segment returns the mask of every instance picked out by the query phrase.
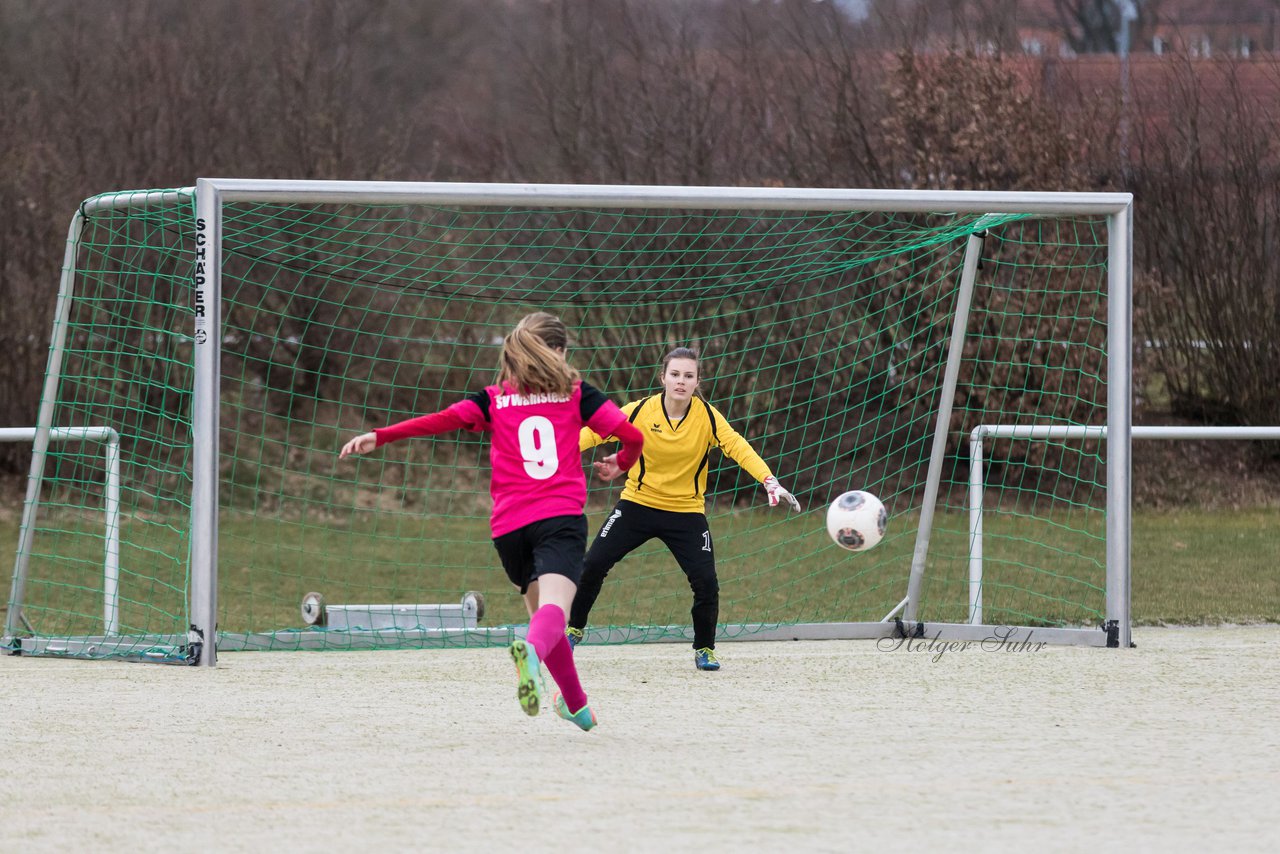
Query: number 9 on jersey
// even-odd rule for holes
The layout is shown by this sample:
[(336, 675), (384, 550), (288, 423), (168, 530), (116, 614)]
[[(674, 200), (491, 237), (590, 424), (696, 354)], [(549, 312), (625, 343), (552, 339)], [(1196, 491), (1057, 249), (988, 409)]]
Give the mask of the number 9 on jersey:
[(518, 440), (526, 473), (535, 480), (545, 480), (552, 477), (558, 469), (559, 463), (553, 424), (547, 417), (535, 415), (522, 420), (518, 428)]

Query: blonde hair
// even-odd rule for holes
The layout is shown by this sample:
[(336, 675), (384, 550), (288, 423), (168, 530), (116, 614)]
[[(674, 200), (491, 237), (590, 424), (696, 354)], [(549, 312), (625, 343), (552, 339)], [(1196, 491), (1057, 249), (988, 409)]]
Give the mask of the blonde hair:
[(557, 317), (544, 311), (526, 315), (504, 339), (498, 380), (499, 384), (506, 383), (522, 394), (538, 393), (571, 394), (575, 382), (579, 380), (579, 373), (564, 360), (563, 353), (569, 343), (566, 325)]

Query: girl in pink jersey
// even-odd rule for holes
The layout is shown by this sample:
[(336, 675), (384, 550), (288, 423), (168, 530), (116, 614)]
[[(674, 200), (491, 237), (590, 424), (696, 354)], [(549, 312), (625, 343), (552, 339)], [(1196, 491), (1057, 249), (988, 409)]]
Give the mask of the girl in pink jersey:
[(340, 457), (367, 453), (391, 441), (461, 429), (490, 433), (491, 485), (493, 542), (509, 579), (522, 592), (531, 618), (525, 639), (514, 641), (509, 648), (518, 672), (518, 699), (527, 715), (539, 714), (543, 689), (539, 663), (543, 661), (560, 689), (553, 701), (557, 714), (587, 731), (597, 723), (578, 678), (571, 644), (565, 639), (566, 617), (582, 574), (586, 537), (586, 483), (578, 449), (581, 427), (587, 426), (600, 435), (614, 435), (622, 444), (618, 462), (624, 472), (639, 458), (644, 437), (602, 392), (585, 383), (565, 360), (568, 337), (565, 325), (555, 316), (540, 312), (525, 316), (504, 341), (498, 383), (436, 413), (403, 421), (353, 438), (341, 450)]

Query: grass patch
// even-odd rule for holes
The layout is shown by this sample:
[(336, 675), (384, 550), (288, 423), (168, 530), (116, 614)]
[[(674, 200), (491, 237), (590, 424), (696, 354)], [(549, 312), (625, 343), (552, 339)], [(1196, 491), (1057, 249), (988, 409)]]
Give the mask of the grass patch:
[(1249, 509), (1208, 512), (1193, 511), (1143, 512), (1135, 517), (1132, 534), (1132, 607), (1134, 622), (1140, 624), (1175, 624), (1280, 622), (1280, 573), (1276, 563), (1280, 550), (1280, 509)]
[[(316, 589), (332, 604), (457, 602), (470, 589), (486, 595), (486, 626), (523, 622), (523, 604), (502, 573), (490, 544), (486, 522), (368, 510), (342, 520), (286, 520), (265, 516), (226, 516), (220, 524), (220, 628), (237, 632), (302, 628), (299, 604), (304, 594)], [(896, 517), (884, 542), (864, 555), (843, 552), (828, 541), (818, 513), (790, 517), (758, 508), (711, 517), (722, 587), (721, 622), (873, 621), (885, 616), (905, 596), (915, 538), (913, 519)], [(1280, 622), (1280, 576), (1273, 561), (1280, 550), (1280, 510), (1138, 512), (1133, 525), (1132, 613), (1135, 624)], [(984, 601), (986, 622), (1086, 625), (1098, 622), (1106, 605), (1102, 514), (1077, 510), (1072, 516), (1047, 520), (1024, 515), (989, 513), (985, 524)], [(56, 549), (47, 531), (39, 532), (26, 594), (26, 614), (42, 635), (91, 634), (102, 630), (102, 522), (89, 518), (66, 523)], [(123, 524), (121, 623), (126, 632), (172, 632), (186, 620), (185, 540), (177, 525), (132, 518)], [(593, 614), (594, 625), (687, 625), (691, 600), (685, 579), (666, 550), (655, 541), (615, 567)], [(931, 621), (966, 620), (968, 581), (966, 516), (940, 512), (927, 567), (921, 614)], [(19, 532), (16, 519), (0, 521), (0, 546), (13, 554)]]

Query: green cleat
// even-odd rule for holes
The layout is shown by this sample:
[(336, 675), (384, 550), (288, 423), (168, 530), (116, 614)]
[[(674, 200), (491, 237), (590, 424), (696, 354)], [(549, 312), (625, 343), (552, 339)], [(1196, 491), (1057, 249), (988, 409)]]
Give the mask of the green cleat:
[(584, 640), (584, 634), (583, 630), (571, 627), (567, 627), (565, 633), (566, 637), (570, 643), (570, 647), (574, 648)]
[(554, 707), (558, 716), (573, 723), (584, 731), (588, 731), (596, 726), (597, 720), (589, 705), (585, 705), (575, 713), (570, 712), (561, 694), (557, 692), (554, 697)]
[(518, 685), (517, 696), (522, 709), (527, 715), (534, 716), (539, 714), (542, 694), (545, 690), (538, 657), (533, 645), (522, 639), (513, 642), (509, 648), (510, 654), (516, 667), (518, 676)]

